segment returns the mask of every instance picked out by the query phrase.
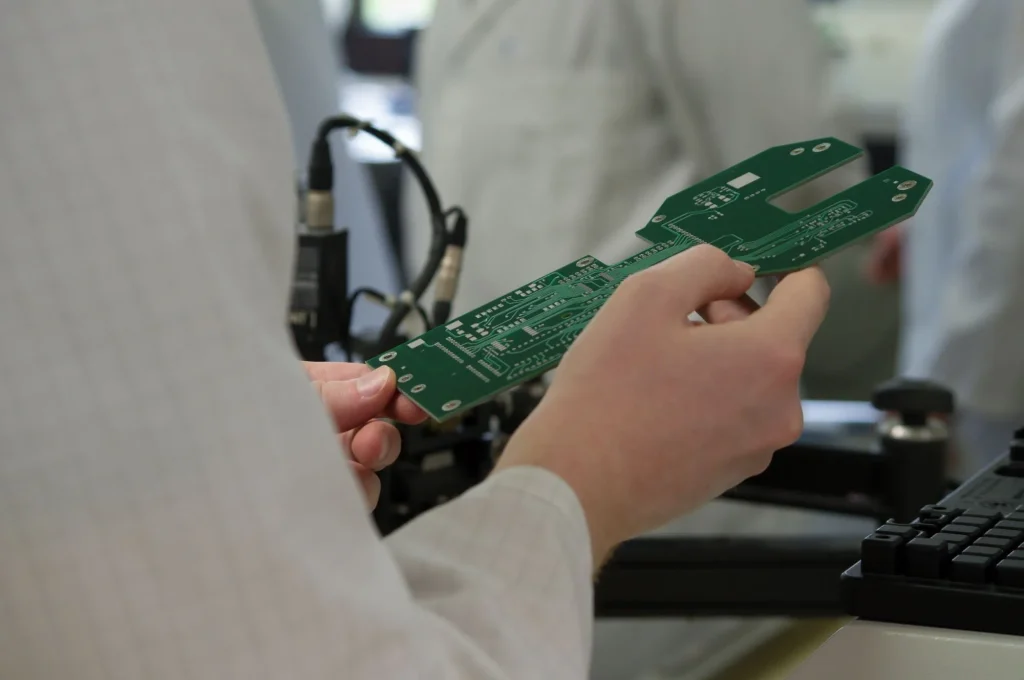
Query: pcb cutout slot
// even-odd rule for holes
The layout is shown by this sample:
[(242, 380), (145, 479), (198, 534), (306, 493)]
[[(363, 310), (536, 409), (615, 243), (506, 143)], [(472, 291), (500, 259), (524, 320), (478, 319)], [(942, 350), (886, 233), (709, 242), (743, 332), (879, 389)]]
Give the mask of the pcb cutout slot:
[(800, 185), (791, 188), (768, 199), (770, 205), (792, 214), (800, 213), (848, 189), (858, 185), (865, 179), (861, 174), (863, 158), (852, 160)]

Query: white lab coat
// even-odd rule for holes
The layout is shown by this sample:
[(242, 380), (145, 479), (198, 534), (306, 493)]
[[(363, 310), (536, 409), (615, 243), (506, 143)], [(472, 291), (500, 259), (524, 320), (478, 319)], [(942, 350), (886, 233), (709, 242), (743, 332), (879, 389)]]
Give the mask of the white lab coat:
[[(634, 235), (666, 198), (704, 176), (771, 146), (838, 131), (824, 120), (825, 59), (804, 0), (661, 0), (593, 2), (589, 0), (480, 0), (472, 3), (442, 0), (420, 46), (417, 77), (424, 134), (423, 159), (447, 204), (462, 204), (470, 218), (470, 232), (455, 311), (464, 312), (587, 253), (613, 263), (644, 247)], [(774, 622), (749, 621), (616, 623), (597, 626), (594, 677), (621, 678), (651, 667), (693, 670), (700, 677), (778, 628)], [(668, 529), (690, 533), (802, 534), (812, 527), (807, 514), (758, 509), (723, 502), (712, 505)], [(407, 195), (412, 217), (406, 236), (406, 265), (417, 270), (426, 255), (430, 231), (414, 186)], [(804, 201), (837, 191), (842, 173), (804, 191)]]
[(928, 29), (905, 123), (907, 166), (934, 179), (934, 189), (908, 230), (905, 257), (905, 327), (900, 366), (905, 374), (938, 380), (956, 391), (960, 413), (960, 474), (964, 474), (1004, 450), (1013, 427), (1024, 425), (1024, 248), (1024, 4), (1015, 0), (948, 0), (938, 6)]
[[(324, 118), (339, 112), (340, 88), (345, 74), (338, 50), (333, 49), (320, 0), (251, 0), (289, 116), (298, 171), (304, 172), (311, 144), (319, 124)], [(332, 145), (335, 176), (335, 224), (349, 229), (349, 287), (370, 286), (389, 293), (395, 291), (398, 283), (397, 266), (387, 241), (381, 209), (368, 174), (345, 150), (344, 136), (338, 133)], [(382, 322), (384, 314), (364, 304), (355, 310), (354, 327)], [(335, 29), (341, 30), (347, 18), (348, 8), (342, 3), (327, 3)]]

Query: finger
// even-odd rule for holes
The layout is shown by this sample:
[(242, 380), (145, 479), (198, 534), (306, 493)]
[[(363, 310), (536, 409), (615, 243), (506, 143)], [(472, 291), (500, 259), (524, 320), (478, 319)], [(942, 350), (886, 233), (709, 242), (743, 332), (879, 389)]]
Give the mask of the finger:
[(396, 376), (389, 367), (383, 366), (361, 376), (354, 380), (332, 381), (314, 381), (313, 384), (334, 420), (339, 431), (351, 430), (379, 416), (392, 400), (396, 391)]
[(752, 316), (749, 321), (763, 326), (765, 332), (777, 338), (781, 337), (795, 342), (801, 351), (805, 352), (827, 313), (830, 291), (826, 278), (819, 267), (812, 267), (788, 275), (780, 281), (759, 313)]
[(379, 477), (371, 470), (354, 461), (350, 461), (350, 466), (358, 481), (362, 489), (367, 506), (370, 511), (374, 509), (379, 501), (381, 490), (381, 483)]
[(394, 463), (400, 453), (401, 445), (401, 437), (394, 425), (384, 421), (372, 421), (363, 427), (352, 430), (339, 435), (343, 448), (352, 459), (372, 470), (378, 471)]
[(427, 418), (427, 414), (418, 406), (407, 397), (400, 395), (390, 403), (384, 413), (385, 416), (404, 424), (415, 425), (424, 422)]
[[(343, 362), (303, 362), (305, 370), (314, 383), (319, 382), (343, 381), (356, 379), (373, 371), (369, 365)], [(427, 417), (426, 413), (416, 405), (406, 396), (396, 393), (392, 402), (387, 405), (381, 414), (403, 423), (412, 425), (422, 423)]]
[(324, 382), (355, 379), (371, 371), (371, 367), (361, 363), (339, 362), (303, 362), (303, 366), (312, 381), (320, 381)]
[(661, 290), (666, 293), (666, 298), (673, 308), (682, 310), (688, 313), (704, 307), (715, 301), (736, 299), (744, 294), (754, 282), (755, 274), (751, 265), (733, 260), (724, 251), (709, 245), (702, 245), (689, 249), (650, 268), (650, 278), (659, 282)]
[(721, 324), (745, 319), (761, 307), (747, 294), (735, 300), (721, 300), (713, 302), (698, 311), (701, 317), (709, 324)]

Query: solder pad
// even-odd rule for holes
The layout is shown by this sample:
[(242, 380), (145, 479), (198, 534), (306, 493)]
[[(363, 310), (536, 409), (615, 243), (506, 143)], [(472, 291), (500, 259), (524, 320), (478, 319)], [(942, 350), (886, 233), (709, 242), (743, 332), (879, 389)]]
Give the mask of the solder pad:
[(914, 215), (933, 182), (897, 165), (803, 211), (792, 213), (770, 204), (770, 200), (859, 157), (862, 150), (832, 137), (771, 148), (668, 198), (637, 235), (651, 246), (616, 264), (606, 264), (588, 255), (368, 361), (370, 366), (390, 365), (398, 376), (399, 390), (441, 422), (555, 367), (576, 337), (625, 278), (702, 242), (716, 246), (735, 259), (751, 263), (760, 276), (780, 274), (804, 268), (849, 245)]

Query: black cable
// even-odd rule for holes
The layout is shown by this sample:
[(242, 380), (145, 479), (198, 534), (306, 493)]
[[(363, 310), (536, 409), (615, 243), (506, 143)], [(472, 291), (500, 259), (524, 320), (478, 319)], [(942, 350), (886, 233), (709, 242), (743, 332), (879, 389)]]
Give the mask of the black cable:
[[(390, 134), (354, 117), (343, 114), (326, 119), (321, 123), (311, 151), (308, 178), (309, 190), (330, 191), (333, 187), (333, 170), (327, 138), (336, 129), (354, 129), (365, 132), (390, 146), (398, 159), (407, 165), (420, 185), (428, 204), (432, 231), (432, 238), (427, 260), (422, 269), (398, 299), (380, 333), (380, 346), (385, 349), (394, 345), (398, 328), (410, 310), (418, 306), (418, 301), (429, 286), (441, 265), (448, 242), (445, 217), (439, 196), (431, 180), (413, 152), (402, 144)], [(426, 328), (433, 327), (427, 318)], [(426, 318), (425, 312), (419, 308), (420, 313)]]
[(342, 330), (344, 337), (341, 344), (348, 360), (352, 359), (352, 329), (351, 327), (354, 307), (360, 296), (365, 295), (373, 299), (381, 304), (385, 304), (386, 296), (375, 289), (367, 287), (360, 287), (353, 291), (347, 299), (343, 316), (343, 323)]
[[(350, 360), (352, 355), (351, 338), (351, 328), (352, 312), (359, 297), (365, 296), (386, 307), (393, 308), (393, 304), (389, 304), (388, 296), (378, 290), (368, 287), (361, 287), (353, 291), (347, 301), (344, 317), (344, 329), (346, 329), (346, 338), (342, 345), (347, 356)], [(414, 308), (427, 331), (432, 327), (426, 311), (421, 304), (417, 303)]]

